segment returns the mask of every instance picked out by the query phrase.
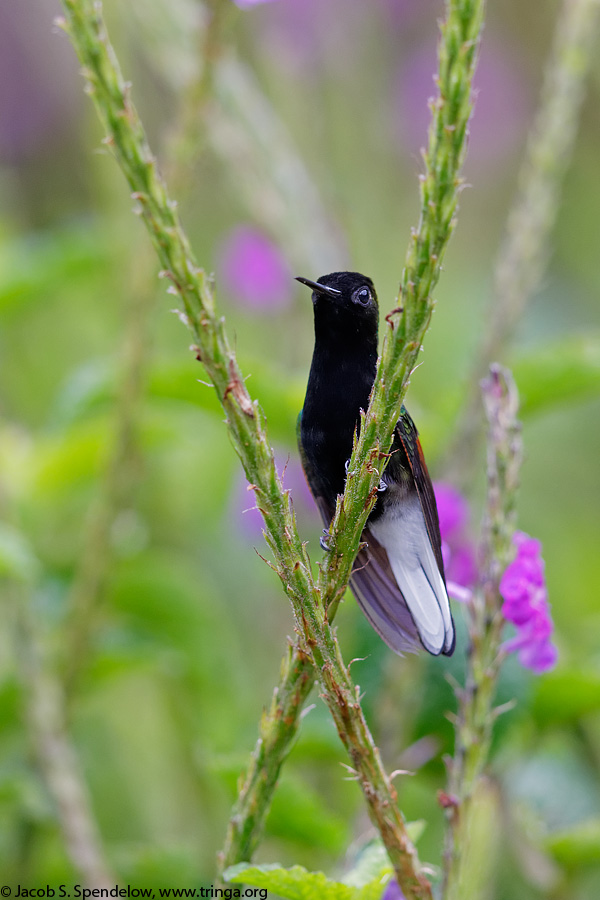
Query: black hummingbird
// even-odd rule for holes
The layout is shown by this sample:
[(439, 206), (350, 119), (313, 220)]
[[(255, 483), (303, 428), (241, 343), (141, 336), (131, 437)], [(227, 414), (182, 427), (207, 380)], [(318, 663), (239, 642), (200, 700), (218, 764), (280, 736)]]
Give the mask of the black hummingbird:
[[(422, 646), (434, 655), (454, 653), (455, 633), (445, 584), (438, 516), (434, 494), (415, 426), (404, 405), (395, 429), (389, 462), (380, 482), (376, 503), (368, 518), (362, 538), (366, 545), (359, 551), (349, 584), (367, 619), (391, 649), (398, 653), (417, 650)], [(378, 303), (372, 279), (355, 272), (336, 272), (323, 276), (316, 282), (300, 277), (296, 279), (311, 288), (314, 313), (315, 343), (304, 405), (299, 417), (298, 440), (305, 475), (326, 527), (334, 514), (337, 495), (344, 491), (347, 465), (351, 455), (355, 430), (360, 426), (360, 409), (366, 410), (376, 374), (378, 354)]]

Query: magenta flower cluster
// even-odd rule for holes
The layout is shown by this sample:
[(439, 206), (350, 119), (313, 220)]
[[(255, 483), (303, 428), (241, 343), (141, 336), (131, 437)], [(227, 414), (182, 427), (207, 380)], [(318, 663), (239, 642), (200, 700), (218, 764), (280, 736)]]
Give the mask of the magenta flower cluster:
[(442, 552), (448, 591), (454, 599), (464, 602), (470, 598), (471, 590), (477, 576), (475, 546), (468, 533), (469, 508), (467, 502), (455, 488), (443, 482), (435, 482), (434, 488), (442, 542)]
[(241, 8), (244, 9), (261, 4), (261, 3), (270, 2), (270, 0), (234, 0), (235, 4), (236, 5)]
[(286, 261), (278, 246), (262, 231), (250, 225), (238, 225), (227, 234), (218, 249), (218, 261), (217, 274), (227, 293), (238, 303), (255, 312), (269, 313), (289, 305), (292, 299), (292, 274)]
[(405, 896), (396, 880), (392, 878), (389, 882), (382, 896), (381, 900), (405, 900)]
[[(544, 566), (540, 542), (521, 532), (516, 532), (513, 539), (517, 551), (515, 559), (509, 564), (500, 582), (500, 593), (503, 599), (502, 613), (505, 619), (516, 627), (516, 635), (504, 644), (504, 650), (517, 653), (521, 664), (539, 674), (551, 669), (557, 661), (557, 650), (551, 639), (553, 628), (545, 581)], [(434, 485), (442, 542), (442, 549), (448, 592), (452, 598), (464, 602), (471, 598), (471, 589), (477, 578), (476, 555), (474, 545), (468, 534), (468, 504), (459, 492), (450, 485), (438, 482)]]
[(517, 634), (503, 645), (505, 650), (518, 652), (518, 657), (521, 664), (539, 674), (549, 670), (555, 665), (557, 658), (557, 650), (551, 639), (553, 628), (547, 594), (540, 542), (521, 532), (516, 532), (512, 539), (518, 552), (505, 571), (500, 582), (500, 592), (504, 601), (502, 611), (504, 618), (515, 625)]

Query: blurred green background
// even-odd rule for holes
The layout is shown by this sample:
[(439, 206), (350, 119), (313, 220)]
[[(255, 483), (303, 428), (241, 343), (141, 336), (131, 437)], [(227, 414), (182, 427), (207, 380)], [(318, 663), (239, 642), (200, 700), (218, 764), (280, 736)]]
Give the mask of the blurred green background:
[[(254, 745), (258, 719), (271, 694), (293, 617), (276, 578), (255, 553), (266, 553), (260, 526), (219, 410), (175, 314), (121, 174), (106, 149), (69, 41), (52, 23), (61, 8), (52, 0), (0, 6), (0, 504), (0, 566), (4, 575), (0, 667), (0, 855), (4, 882), (39, 884), (77, 881), (35, 753), (21, 618), (27, 609), (48, 664), (68, 685), (70, 735), (79, 755), (109, 865), (123, 883), (156, 885), (210, 884), (238, 778)], [(207, 10), (191, 0), (106, 0), (105, 11), (121, 63), (202, 265), (216, 273), (220, 302), (252, 394), (260, 399), (312, 554), (317, 559), (319, 525), (299, 472), (294, 434), (312, 351), (312, 317), (308, 293), (291, 279), (350, 266), (374, 277), (383, 310), (393, 306), (409, 231), (418, 214), (419, 149), (425, 141), (440, 3), (427, 0), (277, 0), (249, 10), (216, 3), (219, 26), (206, 42)], [(561, 661), (554, 672), (537, 679), (510, 659), (503, 673), (499, 699), (519, 701), (498, 723), (489, 784), (489, 840), (483, 853), (492, 873), (491, 899), (600, 897), (600, 493), (599, 138), (600, 64), (596, 55), (543, 286), (529, 306), (506, 358), (522, 391), (525, 447), (519, 525), (542, 541)], [(474, 353), (487, 324), (493, 266), (548, 53), (557, 6), (535, 0), (490, 4), (477, 83), (478, 95), (459, 223), (437, 292), (438, 306), (408, 398), (434, 478), (440, 475)], [(338, 630), (345, 658), (369, 657), (352, 668), (388, 769), (419, 769), (398, 784), (406, 818), (428, 821), (419, 845), (420, 858), (439, 864), (443, 823), (435, 792), (444, 786), (443, 754), (452, 751), (452, 729), (444, 714), (455, 707), (446, 673), (463, 677), (464, 640), (450, 661), (393, 657), (349, 600), (338, 615)], [(344, 777), (344, 753), (325, 708), (316, 693), (276, 795), (259, 859), (339, 872), (370, 832), (358, 786)], [(467, 462), (474, 537), (480, 529), (484, 457)], [(206, 47), (235, 61), (213, 78), (198, 63)]]

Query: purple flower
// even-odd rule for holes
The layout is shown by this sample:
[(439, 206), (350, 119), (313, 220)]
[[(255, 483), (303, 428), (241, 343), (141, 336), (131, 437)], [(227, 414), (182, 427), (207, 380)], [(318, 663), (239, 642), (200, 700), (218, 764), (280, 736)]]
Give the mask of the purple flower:
[(557, 650), (551, 639), (553, 627), (547, 595), (544, 572), (544, 562), (541, 555), (541, 543), (522, 532), (516, 532), (512, 539), (517, 549), (516, 557), (505, 570), (500, 583), (500, 593), (504, 600), (502, 611), (504, 618), (515, 625), (517, 635), (505, 643), (504, 649), (510, 652), (516, 651), (521, 664), (539, 674), (547, 671), (555, 665), (557, 658)]
[(219, 250), (218, 274), (226, 290), (235, 300), (257, 311), (269, 311), (286, 306), (291, 302), (293, 280), (291, 271), (277, 246), (264, 233), (251, 226), (241, 225), (234, 228), (223, 241)]
[(449, 594), (456, 599), (463, 602), (470, 598), (470, 590), (476, 579), (475, 547), (467, 532), (469, 513), (467, 501), (457, 490), (450, 485), (439, 482), (434, 484), (434, 489), (439, 518), (442, 543), (442, 550)]
[[(468, 165), (480, 171), (496, 167), (519, 146), (528, 123), (530, 102), (528, 74), (514, 47), (484, 38), (480, 60), (475, 76), (474, 89), (475, 104), (470, 129)], [(419, 149), (426, 144), (428, 127), (431, 117), (428, 100), (438, 92), (433, 79), (436, 68), (436, 50), (433, 42), (416, 46), (402, 64), (397, 76), (393, 101), (394, 107), (392, 118), (398, 141), (411, 155), (418, 156)]]
[(6, 163), (29, 172), (30, 159), (40, 158), (48, 163), (56, 152), (66, 153), (74, 140), (73, 131), (81, 108), (80, 91), (76, 78), (76, 62), (49, 31), (52, 14), (59, 12), (59, 3), (32, 6), (22, 3), (0, 3), (0, 144), (0, 169)]
[(270, 3), (261, 18), (260, 29), (257, 37), (262, 46), (262, 51), (276, 67), (293, 75), (302, 75), (303, 79), (321, 78), (326, 71), (343, 75), (350, 66), (354, 68), (357, 64), (357, 55), (364, 43), (365, 29), (374, 11), (362, 0), (281, 0), (276, 3)]
[(234, 0), (235, 5), (242, 9), (245, 9), (268, 2), (272, 2), (272, 0)]
[(519, 660), (523, 666), (532, 670), (537, 674), (541, 674), (553, 668), (556, 664), (558, 657), (558, 652), (556, 646), (550, 641), (531, 641), (520, 648), (519, 655)]
[(395, 879), (389, 880), (389, 882), (382, 896), (381, 900), (405, 900), (405, 896), (400, 887)]
[(442, 482), (436, 482), (434, 488), (441, 533), (443, 540), (448, 540), (458, 532), (462, 530), (468, 521), (469, 513), (467, 501), (454, 487)]
[(443, 5), (442, 0), (379, 0), (380, 4), (391, 23), (404, 28), (414, 20), (421, 18), (429, 17), (428, 21), (435, 21), (436, 16), (442, 15), (443, 9)]
[[(264, 528), (264, 522), (257, 505), (257, 495), (249, 486), (243, 474), (239, 473), (234, 479), (229, 506), (229, 516), (237, 533), (252, 543), (260, 539)], [(281, 477), (284, 489), (290, 491), (296, 515), (302, 520), (315, 522), (319, 520), (318, 512), (313, 498), (308, 487), (300, 462), (286, 453), (276, 450), (275, 454), (278, 471)]]

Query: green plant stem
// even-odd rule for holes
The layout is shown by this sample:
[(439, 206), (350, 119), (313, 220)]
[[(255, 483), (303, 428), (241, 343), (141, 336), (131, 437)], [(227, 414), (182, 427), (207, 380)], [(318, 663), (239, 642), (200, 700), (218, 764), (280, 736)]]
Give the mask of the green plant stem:
[(68, 856), (87, 888), (113, 888), (116, 880), (110, 871), (104, 856), (100, 838), (89, 795), (76, 752), (68, 734), (65, 721), (65, 701), (62, 688), (46, 661), (29, 595), (24, 588), (15, 585), (11, 591), (16, 612), (17, 657), (26, 693), (27, 720), (36, 756), (48, 791), (55, 805)]
[(114, 430), (109, 458), (87, 518), (79, 566), (75, 573), (68, 601), (69, 620), (63, 658), (64, 682), (67, 701), (72, 700), (77, 683), (88, 657), (95, 616), (104, 590), (112, 558), (111, 541), (111, 529), (119, 513), (131, 504), (140, 472), (137, 434), (139, 410), (143, 391), (143, 375), (150, 341), (149, 322), (154, 303), (154, 292), (148, 277), (149, 264), (143, 264), (147, 254), (141, 249), (135, 253), (135, 265), (127, 286), (128, 310), (122, 352), (121, 375), (117, 390)]
[(370, 512), (409, 378), (434, 307), (431, 293), (439, 276), (441, 260), (453, 227), (459, 186), (458, 170), (464, 156), (466, 131), (470, 109), (470, 90), (483, 14), (483, 0), (457, 0), (450, 2), (440, 44), (439, 96), (436, 102), (422, 185), (421, 222), (411, 242), (399, 298), (404, 308), (391, 314), (373, 395), (352, 454), (344, 498), (339, 498), (331, 532), (330, 552), (315, 585), (307, 552), (298, 534), (288, 493), (283, 492), (266, 433), (262, 410), (250, 398), (215, 307), (213, 284), (197, 265), (146, 140), (145, 134), (106, 34), (99, 4), (86, 0), (62, 0), (69, 21), (65, 24), (84, 68), (88, 86), (108, 136), (105, 141), (115, 155), (129, 183), (139, 213), (149, 231), (164, 272), (183, 305), (182, 316), (194, 335), (196, 356), (202, 360), (226, 414), (229, 431), (265, 522), (267, 540), (274, 554), (276, 570), (293, 605), (300, 645), (317, 670), (322, 692), (353, 764), (373, 821), (381, 835), (407, 900), (431, 897), (431, 886), (419, 869), (417, 857), (396, 802), (396, 796), (362, 714), (358, 687), (353, 684), (328, 621), (328, 605), (338, 603), (344, 592), (366, 519)]
[[(442, 257), (454, 225), (460, 181), (458, 173), (464, 157), (468, 118), (470, 111), (470, 90), (483, 14), (483, 3), (448, 4), (439, 47), (439, 94), (433, 105), (428, 147), (424, 154), (425, 173), (421, 178), (421, 209), (419, 225), (411, 235), (396, 311), (387, 319), (389, 326), (374, 393), (367, 415), (368, 431), (363, 422), (360, 440), (375, 447), (381, 408), (386, 412), (384, 442), (389, 446), (399, 411), (398, 398), (403, 397), (433, 310), (432, 291), (439, 277)], [(276, 780), (298, 726), (289, 717), (280, 717), (278, 729), (287, 740), (272, 739), (272, 752), (266, 752), (262, 726), (258, 742), (239, 797), (233, 811), (220, 861), (222, 868), (252, 858), (243, 854), (256, 846), (256, 838), (241, 840), (247, 831), (244, 809), (250, 817), (254, 828), (262, 830)], [(333, 544), (319, 582), (331, 621), (344, 592), (365, 520), (354, 511), (371, 503), (368, 492), (357, 490), (354, 455), (349, 468), (345, 495), (338, 505), (330, 531), (345, 534), (349, 541), (336, 554)], [(276, 690), (276, 695), (288, 696), (287, 668), (283, 665), (284, 679)], [(381, 468), (386, 460), (371, 449), (369, 465)], [(296, 656), (291, 671), (296, 665), (310, 666), (309, 661)], [(261, 776), (257, 770), (260, 761), (265, 768)], [(296, 717), (302, 711), (299, 704), (294, 710)], [(394, 316), (400, 317), (399, 327), (395, 327)], [(336, 590), (336, 570), (341, 576)], [(403, 354), (403, 368), (397, 358)], [(263, 816), (255, 815), (258, 808)]]
[(210, 145), (227, 167), (227, 174), (255, 220), (277, 237), (281, 245), (286, 247), (292, 265), (309, 267), (314, 272), (331, 271), (344, 264), (347, 254), (333, 220), (333, 216), (283, 122), (264, 95), (254, 73), (230, 52), (224, 52), (214, 65), (213, 83), (214, 93), (204, 112)]
[(466, 403), (447, 453), (445, 467), (451, 481), (466, 483), (482, 437), (479, 383), (493, 360), (501, 359), (528, 302), (540, 286), (549, 258), (549, 237), (558, 215), (562, 183), (572, 157), (588, 71), (594, 57), (592, 52), (598, 31), (600, 4), (597, 0), (564, 0), (562, 11), (557, 19), (552, 49), (545, 70), (539, 108), (529, 135), (525, 156), (519, 175), (516, 196), (508, 215), (505, 236), (500, 247), (494, 273), (493, 295), (485, 328), (469, 380)]
[[(367, 516), (355, 514), (360, 510), (370, 511), (405, 393), (434, 309), (433, 291), (439, 278), (443, 257), (454, 227), (461, 181), (459, 173), (466, 151), (467, 126), (471, 109), (470, 94), (484, 12), (483, 0), (455, 0), (447, 3), (438, 49), (438, 95), (432, 103), (432, 115), (427, 148), (424, 152), (425, 171), (420, 177), (421, 210), (418, 226), (412, 232), (402, 275), (397, 307), (385, 317), (388, 324), (368, 411), (363, 418), (359, 436), (349, 466), (344, 496), (339, 498), (331, 529), (332, 535), (341, 535), (341, 540), (333, 540), (318, 583), (327, 604), (340, 602)], [(364, 476), (365, 470), (373, 473), (368, 481)], [(344, 575), (339, 581), (336, 572)]]
[[(411, 367), (415, 361), (433, 309), (432, 290), (438, 280), (442, 256), (453, 228), (460, 182), (458, 172), (464, 156), (466, 129), (470, 107), (470, 88), (483, 12), (482, 4), (468, 4), (470, 9), (462, 11), (462, 16), (450, 5), (439, 48), (440, 61), (438, 82), (440, 93), (433, 106), (428, 148), (424, 155), (426, 172), (421, 181), (421, 214), (418, 228), (413, 232), (407, 254), (398, 303), (407, 307), (405, 313), (396, 312), (400, 317), (400, 328), (396, 332), (390, 317), (392, 339), (388, 331), (375, 390), (366, 420), (375, 405), (381, 406), (382, 395), (385, 403), (387, 372), (399, 374), (399, 379), (393, 379), (389, 392), (391, 413), (386, 424), (391, 433), (398, 418), (398, 407), (394, 405), (394, 389), (397, 397), (405, 394)], [(261, 734), (241, 794), (256, 827), (262, 829), (270, 803), (266, 787), (275, 784), (284, 758), (276, 753), (264, 753), (262, 727)], [(330, 621), (342, 597), (355, 553), (343, 548), (337, 557), (331, 546), (327, 568), (321, 570), (320, 586), (326, 599)], [(369, 503), (369, 497), (358, 492), (358, 500), (351, 492), (355, 487), (355, 468), (351, 460), (344, 499), (339, 503), (331, 530), (352, 535), (357, 547), (365, 520), (357, 520), (354, 510)], [(251, 857), (242, 855), (252, 845), (235, 839), (246, 832), (242, 806), (239, 798), (231, 817), (225, 846), (220, 858), (223, 868)], [(287, 752), (296, 732), (289, 719), (281, 718), (279, 730), (288, 733), (288, 741), (272, 742)], [(408, 333), (415, 335), (404, 370), (400, 373), (394, 357), (408, 345)], [(257, 777), (258, 748), (266, 769), (270, 768), (275, 777)], [(363, 425), (361, 436), (367, 445), (377, 431), (377, 420), (371, 419), (371, 436)], [(452, 87), (456, 69), (464, 65), (463, 79), (457, 79), (461, 88)], [(344, 737), (344, 724), (335, 722), (352, 757), (354, 751)], [(339, 588), (335, 589), (335, 568), (344, 572)], [(285, 697), (289, 690), (284, 680), (277, 690)], [(371, 451), (372, 458), (380, 465), (379, 454)], [(257, 807), (263, 811), (262, 819), (254, 815)], [(294, 712), (298, 715), (301, 709), (299, 705)]]
[[(193, 170), (188, 163), (209, 148), (215, 153), (240, 200), (244, 202), (253, 219), (274, 236), (285, 250), (291, 265), (319, 272), (329, 271), (343, 265), (347, 255), (330, 211), (286, 126), (262, 90), (254, 72), (237, 57), (231, 45), (231, 25), (240, 13), (229, 0), (215, 0), (203, 6), (194, 29), (179, 7), (162, 0), (155, 0), (149, 16), (147, 3), (137, 0), (132, 8), (150, 66), (162, 63), (161, 72), (172, 90), (182, 92), (180, 67), (169, 63), (176, 58), (190, 74), (184, 88), (179, 119), (169, 145), (169, 157), (175, 161), (165, 172), (173, 196), (186, 196)], [(171, 21), (171, 29), (160, 27), (166, 16)]]
[(447, 827), (444, 860), (444, 900), (457, 900), (471, 895), (468, 889), (469, 868), (468, 859), (469, 836), (472, 828), (472, 809), (477, 786), (487, 761), (494, 722), (497, 714), (493, 709), (493, 704), (498, 674), (502, 660), (501, 639), (504, 622), (501, 612), (500, 579), (513, 554), (512, 539), (515, 523), (515, 507), (522, 452), (519, 423), (517, 419), (518, 395), (510, 372), (497, 365), (493, 365), (482, 389), (488, 424), (487, 498), (483, 534), (483, 560), (480, 584), (467, 608), (468, 614), (469, 642), (465, 689), (457, 689), (459, 709), (456, 721), (455, 756), (449, 763), (448, 791), (441, 798), (447, 814)]
[(300, 725), (302, 710), (315, 681), (315, 670), (310, 660), (298, 645), (293, 645), (282, 662), (280, 683), (275, 689), (269, 710), (264, 712), (260, 723), (258, 740), (247, 771), (239, 786), (238, 796), (230, 817), (224, 846), (218, 857), (218, 873), (220, 878), (227, 867), (242, 861), (251, 860), (261, 838), (264, 825), (282, 766), (290, 750)]
[[(190, 190), (194, 171), (191, 162), (201, 155), (206, 145), (206, 109), (214, 93), (215, 81), (215, 69), (224, 51), (231, 21), (235, 18), (237, 10), (229, 0), (212, 0), (197, 7), (200, 13), (191, 32), (193, 40), (189, 40), (190, 22), (182, 19), (179, 9), (164, 0), (159, 0), (153, 7), (161, 19), (166, 16), (173, 22), (173, 30), (177, 33), (165, 39), (164, 31), (155, 20), (149, 19), (147, 4), (133, 6), (136, 24), (140, 28), (145, 49), (149, 56), (154, 56), (158, 47), (168, 45), (170, 52), (168, 57), (184, 58), (187, 68), (191, 73), (183, 87), (172, 66), (165, 60), (162, 70), (172, 89), (182, 94), (178, 120), (170, 137), (166, 176), (174, 195), (185, 196)], [(184, 50), (189, 43), (188, 54)]]

